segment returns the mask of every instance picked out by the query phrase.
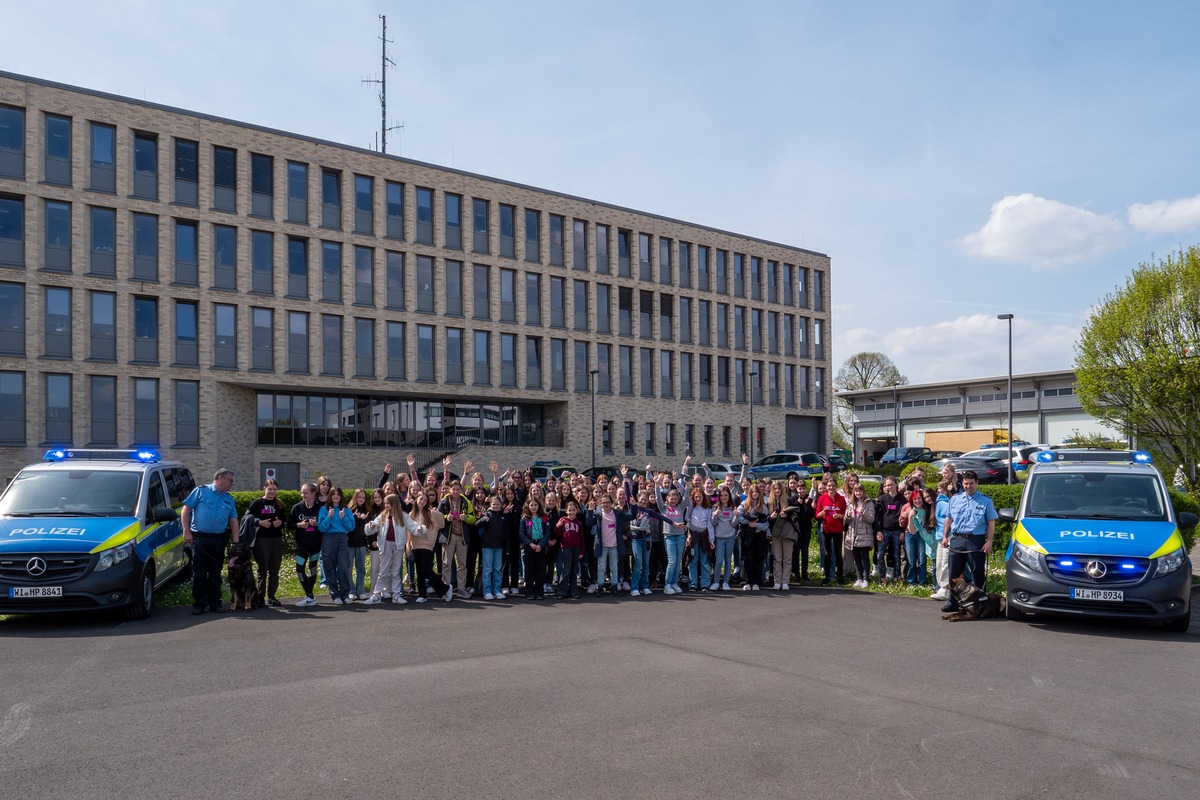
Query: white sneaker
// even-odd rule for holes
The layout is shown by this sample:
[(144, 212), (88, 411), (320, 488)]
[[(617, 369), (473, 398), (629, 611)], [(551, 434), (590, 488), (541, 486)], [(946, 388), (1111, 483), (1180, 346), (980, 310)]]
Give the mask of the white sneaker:
[(388, 591), (384, 591), (380, 596), (381, 596), (383, 600), (390, 600), (392, 596), (392, 592)]
[(633, 589), (631, 590), (630, 591), (630, 596), (635, 597), (639, 597), (641, 593), (637, 589)]
[(663, 588), (663, 593), (667, 595), (674, 595), (676, 592), (672, 586), (669, 585)]
[(785, 583), (784, 583), (780, 585), (780, 589), (783, 591), (790, 591), (790, 589), (789, 584)]
[(651, 595), (652, 591), (650, 588), (647, 588), (642, 590), (642, 594), (646, 596), (647, 596)]
[(506, 596), (510, 594), (510, 589), (506, 588), (502, 588), (501, 593), (502, 596)]
[(425, 597), (417, 597), (415, 602), (419, 604), (423, 604), (427, 602), (427, 598)]
[(349, 593), (347, 597), (347, 601), (352, 602), (357, 601), (359, 598), (356, 593)]
[(593, 584), (589, 585), (587, 589), (587, 594), (594, 595), (597, 591), (597, 585), (593, 583)]
[(731, 591), (731, 587), (729, 583), (727, 582), (726, 582), (721, 585), (721, 591), (727, 591), (725, 592)]
[(398, 605), (402, 605), (407, 604), (408, 601), (400, 595), (395, 595), (392, 599), (391, 603)]
[(295, 607), (307, 607), (316, 606), (317, 602), (314, 598), (306, 597), (295, 603)]
[(948, 594), (945, 589), (939, 589), (931, 594), (930, 599), (932, 600), (943, 601), (948, 599)]
[(382, 599), (380, 595), (375, 595), (373, 594), (364, 601), (364, 604), (369, 605), (373, 605), (381, 603)]
[(750, 591), (751, 589), (751, 585), (747, 583), (743, 585), (742, 589), (744, 590), (742, 591)]
[(708, 586), (708, 591), (717, 591), (719, 587), (718, 583), (714, 581)]
[(483, 595), (483, 599), (487, 601), (491, 601), (494, 599), (494, 595), (490, 593), (486, 593)]
[(756, 584), (752, 585), (752, 591), (758, 591), (760, 590), (760, 586)]
[(777, 583), (776, 583), (772, 585), (772, 590), (776, 591), (781, 590), (782, 586), (781, 584)]
[(454, 589), (449, 587), (442, 597), (443, 600), (448, 603), (453, 599), (454, 595)]
[(340, 598), (336, 598), (336, 597), (331, 600), (333, 605), (341, 605), (345, 602)]

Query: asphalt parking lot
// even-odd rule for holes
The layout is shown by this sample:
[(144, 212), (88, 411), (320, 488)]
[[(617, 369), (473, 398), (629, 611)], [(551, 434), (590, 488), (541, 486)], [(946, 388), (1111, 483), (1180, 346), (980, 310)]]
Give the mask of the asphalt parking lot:
[(185, 609), (161, 610), (145, 623), (15, 617), (0, 623), (6, 677), (0, 687), (0, 781), (7, 797), (506, 797), (511, 796), (636, 798), (755, 797), (1132, 797), (1196, 795), (1200, 763), (1194, 720), (1200, 719), (1200, 638), (1141, 627), (1072, 622), (943, 622), (933, 601), (808, 587), (795, 592), (592, 600), (539, 604), (523, 602), (287, 608), (194, 617)]

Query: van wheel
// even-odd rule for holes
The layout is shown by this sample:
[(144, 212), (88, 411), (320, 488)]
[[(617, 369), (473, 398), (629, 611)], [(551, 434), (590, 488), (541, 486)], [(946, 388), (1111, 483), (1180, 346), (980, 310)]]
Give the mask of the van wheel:
[(126, 617), (131, 620), (143, 620), (151, 616), (155, 596), (154, 569), (152, 563), (147, 563), (143, 568), (138, 587), (138, 593), (133, 604), (126, 610)]
[(1168, 622), (1163, 623), (1163, 627), (1164, 631), (1176, 633), (1186, 633), (1190, 629), (1191, 619), (1191, 612), (1189, 608), (1189, 612), (1182, 617)]

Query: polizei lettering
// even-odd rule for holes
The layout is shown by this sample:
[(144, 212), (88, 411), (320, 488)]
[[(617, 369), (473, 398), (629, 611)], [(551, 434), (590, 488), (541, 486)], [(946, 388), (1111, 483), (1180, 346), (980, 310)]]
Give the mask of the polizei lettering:
[(29, 527), (25, 528), (14, 528), (7, 534), (11, 537), (18, 536), (66, 536), (77, 537), (84, 536), (86, 532), (86, 528), (70, 527)]
[(1128, 540), (1134, 540), (1134, 533), (1123, 531), (1087, 530), (1064, 530), (1060, 532), (1060, 538), (1094, 538)]

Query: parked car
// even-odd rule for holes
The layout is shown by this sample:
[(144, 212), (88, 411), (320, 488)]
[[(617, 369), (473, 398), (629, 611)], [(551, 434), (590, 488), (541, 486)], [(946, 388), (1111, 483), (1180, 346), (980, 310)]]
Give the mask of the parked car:
[(620, 466), (599, 466), (590, 468), (583, 470), (581, 474), (594, 481), (598, 477), (602, 475), (610, 478), (620, 478)]
[(948, 463), (952, 464), (960, 475), (964, 470), (973, 470), (977, 475), (979, 484), (998, 484), (1007, 483), (1008, 475), (1008, 465), (1004, 459), (996, 458), (974, 458), (961, 457), (949, 459), (943, 459), (933, 462), (933, 466), (940, 471), (944, 465)]
[(742, 464), (739, 462), (725, 461), (708, 461), (706, 462), (709, 471), (715, 481), (719, 483), (725, 480), (727, 475), (731, 473), (736, 477), (740, 475)]
[(577, 473), (579, 471), (575, 467), (568, 465), (564, 465), (557, 461), (535, 461), (531, 471), (533, 479), (540, 482), (544, 482), (548, 477), (552, 475), (557, 479), (565, 472)]
[(895, 447), (889, 449), (880, 460), (879, 464), (894, 464), (902, 466), (916, 462), (930, 462), (934, 460), (934, 453), (930, 449), (922, 447)]
[(840, 456), (836, 455), (820, 456), (825, 467), (825, 472), (838, 472), (848, 469), (848, 463)]
[(787, 479), (793, 476), (806, 479), (814, 475), (818, 476), (825, 473), (824, 464), (821, 455), (811, 452), (778, 451), (757, 461), (747, 470), (753, 481), (764, 478)]

